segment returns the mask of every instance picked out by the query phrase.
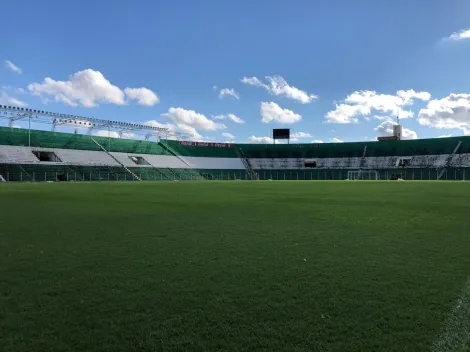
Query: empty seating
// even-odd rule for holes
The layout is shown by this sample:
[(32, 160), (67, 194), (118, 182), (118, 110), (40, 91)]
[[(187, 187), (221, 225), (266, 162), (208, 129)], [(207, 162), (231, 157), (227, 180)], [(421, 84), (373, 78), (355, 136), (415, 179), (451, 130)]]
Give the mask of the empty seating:
[(10, 146), (0, 145), (0, 163), (10, 163), (23, 164), (36, 163), (39, 161), (36, 156), (32, 153), (31, 149), (27, 147), (15, 146)]
[[(252, 178), (253, 172), (261, 178), (284, 179), (341, 179), (346, 177), (348, 170), (368, 169), (377, 170), (383, 175), (387, 175), (388, 170), (410, 170), (413, 178), (417, 175), (425, 174), (422, 170), (441, 170), (445, 168), (470, 168), (470, 137), (456, 137), (441, 139), (431, 139), (408, 141), (400, 141), (310, 144), (238, 144), (188, 143), (166, 140), (159, 142), (113, 138), (45, 131), (33, 131), (0, 127), (0, 164), (13, 172), (19, 172), (24, 176), (38, 173), (42, 180), (54, 179), (58, 173), (65, 172), (68, 176), (73, 172), (75, 180), (125, 180), (133, 176), (126, 168), (146, 179), (167, 180), (179, 179), (183, 180), (208, 179), (227, 179)], [(31, 151), (52, 153), (59, 158), (49, 159), (40, 156), (41, 162)], [(309, 166), (305, 167), (307, 160), (315, 160)], [(96, 140), (107, 152), (102, 150), (95, 142)], [(432, 173), (436, 179), (437, 172)], [(399, 160), (407, 160), (401, 164)]]
[(102, 151), (73, 150), (61, 149), (55, 149), (55, 152), (64, 163), (68, 163), (74, 165), (99, 165), (118, 166), (119, 164), (111, 157), (106, 153)]

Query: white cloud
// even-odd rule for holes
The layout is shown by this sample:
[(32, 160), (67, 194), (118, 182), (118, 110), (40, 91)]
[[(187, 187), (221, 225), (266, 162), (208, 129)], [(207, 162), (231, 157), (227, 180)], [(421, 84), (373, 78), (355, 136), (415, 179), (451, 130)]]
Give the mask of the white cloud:
[(224, 88), (220, 90), (219, 94), (219, 98), (222, 99), (226, 96), (230, 96), (238, 100), (240, 99), (239, 93), (237, 92), (232, 88)]
[(323, 140), (312, 140), (311, 143), (318, 143), (316, 144), (320, 143), (324, 143)]
[(155, 120), (151, 120), (144, 123), (148, 125), (163, 128), (167, 128), (172, 133), (183, 133), (191, 136), (192, 140), (206, 141), (211, 139), (213, 137), (203, 137), (197, 130), (214, 131), (226, 128), (226, 126), (222, 124), (218, 124), (203, 115), (192, 110), (186, 110), (182, 108), (175, 108), (171, 107), (167, 113), (160, 114), (163, 117), (169, 119), (172, 123), (161, 123)]
[(215, 138), (214, 137), (206, 136), (202, 136), (198, 138), (192, 138), (191, 141), (202, 142), (206, 142), (215, 141)]
[(372, 116), (374, 117), (374, 119), (380, 120), (382, 121), (390, 119), (390, 117), (388, 116), (376, 115)]
[(282, 109), (280, 106), (273, 102), (261, 102), (261, 114), (263, 123), (267, 123), (274, 122), (282, 124), (290, 124), (295, 123), (301, 121), (301, 115), (297, 114), (290, 110), (286, 109)]
[(422, 125), (440, 129), (461, 129), (466, 134), (470, 134), (470, 94), (457, 94), (453, 93), (448, 96), (439, 100), (435, 99), (428, 102), (427, 106), (419, 111), (417, 121)]
[(193, 110), (186, 110), (182, 108), (178, 108), (170, 107), (167, 113), (163, 113), (162, 116), (167, 118), (177, 125), (184, 125), (203, 130), (208, 131), (213, 131), (226, 128), (225, 124), (218, 124), (208, 118), (202, 114), (198, 113)]
[[(394, 122), (391, 118), (389, 119), (384, 121), (378, 126), (374, 129), (377, 132), (378, 136), (392, 136), (393, 134), (393, 126), (397, 124), (398, 123)], [(402, 139), (408, 140), (413, 139), (418, 139), (417, 134), (415, 131), (402, 127)]]
[(284, 78), (278, 75), (274, 76), (266, 76), (267, 84), (263, 83), (256, 77), (245, 77), (241, 79), (241, 82), (250, 85), (262, 88), (268, 91), (272, 95), (286, 97), (298, 101), (303, 104), (311, 103), (314, 100), (318, 99), (318, 96), (313, 94), (309, 94), (305, 91), (299, 89), (293, 86), (290, 86)]
[(457, 41), (466, 39), (470, 39), (470, 29), (465, 29), (467, 30), (460, 30), (462, 31), (452, 33), (446, 40), (455, 41)]
[[(402, 90), (396, 92), (396, 95), (384, 94), (379, 94), (374, 91), (357, 91), (351, 94), (342, 102), (336, 105), (336, 109), (329, 112), (325, 115), (328, 123), (340, 123), (345, 124), (358, 122), (358, 116), (367, 116), (373, 112), (384, 112), (402, 118), (408, 118), (413, 116), (413, 112), (402, 108), (413, 104), (415, 99), (426, 101), (432, 97), (429, 92), (417, 92), (411, 89), (406, 91)], [(381, 118), (375, 115), (374, 118)]]
[(9, 60), (5, 60), (5, 67), (18, 74), (22, 74), (23, 73), (22, 69), (14, 64), (10, 61)]
[(254, 136), (250, 136), (248, 139), (251, 143), (260, 144), (273, 144), (274, 142), (274, 140), (270, 137), (259, 137), (252, 135)]
[(448, 134), (450, 135), (441, 135), (437, 137), (439, 138), (447, 138), (452, 137), (452, 134)]
[(428, 92), (417, 92), (412, 89), (404, 91), (404, 90), (397, 91), (397, 96), (403, 99), (403, 105), (410, 105), (413, 103), (413, 99), (418, 99), (423, 101), (427, 101), (431, 98), (431, 94)]
[(101, 130), (93, 133), (94, 136), (107, 137), (116, 138), (120, 138), (118, 132), (114, 131), (110, 131), (108, 134), (108, 131)]
[(131, 100), (135, 100), (141, 105), (152, 106), (158, 103), (159, 103), (159, 98), (154, 92), (149, 89), (143, 87), (141, 88), (125, 88), (124, 92), (125, 92), (126, 96)]
[(118, 87), (113, 85), (105, 78), (101, 72), (90, 69), (77, 72), (70, 76), (68, 81), (56, 81), (51, 78), (46, 77), (42, 83), (33, 83), (27, 86), (33, 95), (45, 97), (46, 99), (50, 97), (58, 102), (62, 102), (68, 105), (73, 106), (81, 105), (85, 107), (94, 107), (101, 103), (110, 103), (120, 105), (125, 104), (125, 93)]
[(24, 88), (17, 88), (10, 86), (6, 85), (2, 85), (0, 88), (5, 91), (7, 92), (11, 92), (19, 94), (25, 94), (26, 92)]
[(222, 136), (231, 140), (235, 140), (235, 136), (229, 133), (225, 132), (221, 134), (223, 135)]
[[(193, 127), (182, 124), (161, 123), (155, 120), (152, 120), (144, 122), (144, 124), (155, 127), (163, 128), (167, 128), (170, 132), (170, 135), (167, 139), (175, 139), (175, 135), (171, 135), (173, 133), (183, 133), (189, 135), (193, 139), (202, 139), (203, 137), (202, 135), (198, 133), (196, 129)], [(167, 137), (163, 134), (160, 135), (163, 137)]]
[(169, 123), (161, 123), (155, 120), (150, 120), (143, 123), (144, 125), (160, 128), (165, 128), (170, 129), (175, 126), (174, 125)]
[(310, 138), (313, 136), (309, 133), (301, 132), (295, 132), (291, 134), (291, 137), (294, 138), (300, 138), (298, 139), (306, 138)]
[(120, 137), (118, 132), (114, 131), (109, 131), (109, 135), (107, 130), (101, 130), (93, 133), (94, 136), (107, 137), (116, 138), (120, 138), (129, 139), (136, 138), (136, 136), (134, 133), (130, 132), (123, 132), (121, 137)]
[(266, 89), (269, 90), (268, 86), (264, 84), (256, 77), (245, 77), (241, 79), (241, 82), (247, 84), (252, 85), (257, 87), (261, 87)]
[(222, 120), (226, 119), (236, 123), (241, 124), (245, 123), (246, 122), (234, 114), (230, 113), (226, 115), (218, 115), (213, 117), (213, 118), (218, 120)]
[(106, 103), (120, 105), (126, 104), (126, 97), (131, 100), (137, 100), (138, 103), (144, 105), (153, 105), (159, 102), (158, 96), (153, 92), (146, 88), (126, 88), (124, 91), (120, 88), (112, 84), (101, 72), (88, 69), (74, 73), (67, 81), (57, 81), (47, 76), (42, 83), (33, 83), (28, 86), (29, 91), (36, 96), (41, 96), (46, 102), (50, 99), (75, 107), (80, 105), (88, 108), (97, 106), (102, 103)]
[(5, 92), (1, 92), (0, 95), (0, 105), (13, 105), (19, 107), (26, 107), (27, 105), (28, 104), (24, 102), (15, 98), (11, 97), (7, 94)]
[(344, 141), (339, 139), (335, 137), (331, 138), (330, 137), (330, 142), (335, 143), (343, 143)]

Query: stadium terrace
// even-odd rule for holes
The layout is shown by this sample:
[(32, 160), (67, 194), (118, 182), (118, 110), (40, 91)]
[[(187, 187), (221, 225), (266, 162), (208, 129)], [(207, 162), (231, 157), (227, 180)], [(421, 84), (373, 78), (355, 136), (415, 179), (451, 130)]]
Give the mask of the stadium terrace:
[[(415, 140), (400, 140), (400, 128), (395, 129), (396, 136), (383, 138), (377, 142), (286, 144), (243, 144), (200, 142), (164, 139), (158, 141), (112, 138), (78, 134), (55, 132), (55, 126), (62, 124), (87, 123), (89, 128), (115, 129), (121, 131), (147, 130), (146, 139), (157, 132), (159, 136), (167, 136), (169, 131), (148, 126), (80, 117), (50, 113), (37, 110), (15, 111), (19, 118), (49, 118), (52, 125), (52, 131), (47, 131), (5, 127), (0, 127), (0, 174), (5, 181), (100, 181), (227, 180), (344, 180), (348, 179), (385, 180), (396, 179), (419, 180), (467, 180), (470, 176), (470, 137), (457, 137)], [(14, 118), (10, 117), (11, 127)]]

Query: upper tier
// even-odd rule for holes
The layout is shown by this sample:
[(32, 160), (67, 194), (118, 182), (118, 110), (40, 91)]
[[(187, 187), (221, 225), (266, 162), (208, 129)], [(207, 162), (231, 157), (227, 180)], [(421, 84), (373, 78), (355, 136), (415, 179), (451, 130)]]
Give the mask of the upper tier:
[[(344, 157), (362, 157), (366, 146), (366, 156), (371, 157), (451, 154), (459, 142), (463, 142), (457, 153), (470, 153), (470, 136), (414, 140), (371, 142), (307, 144), (232, 144), (227, 147), (205, 146), (192, 146), (181, 144), (177, 141), (169, 140), (164, 140), (160, 143), (148, 141), (101, 137), (93, 136), (95, 140), (110, 151), (118, 152), (148, 154), (167, 154), (165, 144), (180, 156), (211, 157), (223, 157), (227, 158), (238, 157), (237, 150), (242, 149), (245, 156), (249, 158), (321, 158)], [(101, 150), (94, 142), (89, 135), (74, 134), (35, 130), (31, 130), (31, 147), (91, 150)], [(28, 129), (0, 127), (0, 145), (7, 145), (28, 146)]]
[(216, 157), (237, 157), (237, 149), (242, 149), (245, 156), (249, 158), (323, 158), (346, 157), (362, 157), (366, 146), (366, 157), (395, 156), (429, 155), (446, 154), (452, 154), (459, 141), (462, 141), (457, 153), (470, 153), (470, 136), (466, 137), (457, 137), (413, 140), (370, 142), (337, 143), (281, 144), (234, 144), (230, 147), (196, 146), (190, 146), (182, 144), (177, 141), (164, 141), (175, 151), (180, 155), (185, 156)]
[[(89, 135), (76, 134), (35, 130), (31, 130), (31, 147), (70, 149), (89, 150), (101, 151), (98, 145), (95, 144)], [(134, 153), (165, 155), (165, 151), (159, 143), (147, 141), (93, 136), (96, 141), (110, 151), (117, 152)], [(0, 127), (0, 145), (5, 145), (28, 146), (28, 129)]]

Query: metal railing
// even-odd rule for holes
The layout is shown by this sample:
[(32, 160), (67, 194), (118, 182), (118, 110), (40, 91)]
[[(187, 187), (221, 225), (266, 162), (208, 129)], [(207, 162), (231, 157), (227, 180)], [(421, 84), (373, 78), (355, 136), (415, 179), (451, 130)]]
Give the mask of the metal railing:
[[(42, 182), (71, 181), (77, 182), (82, 181), (136, 181), (135, 177), (127, 172), (97, 172), (93, 171), (87, 172), (46, 172), (27, 172), (20, 171), (16, 172), (0, 172), (0, 173), (7, 182)], [(137, 172), (134, 173), (143, 181), (171, 181), (176, 180), (180, 181), (191, 180), (252, 180), (252, 177), (244, 170), (227, 170), (215, 171), (211, 170), (207, 172), (199, 170), (200, 174), (176, 173), (166, 175), (157, 170), (149, 170), (141, 173)], [(346, 180), (351, 169), (315, 169), (313, 170), (255, 170), (260, 180)], [(438, 180), (441, 170), (437, 169), (410, 169), (397, 169), (377, 170), (379, 180), (389, 180), (398, 175), (405, 180)], [(447, 168), (442, 175), (441, 180), (447, 180), (462, 181), (469, 180), (470, 176), (470, 168)]]

